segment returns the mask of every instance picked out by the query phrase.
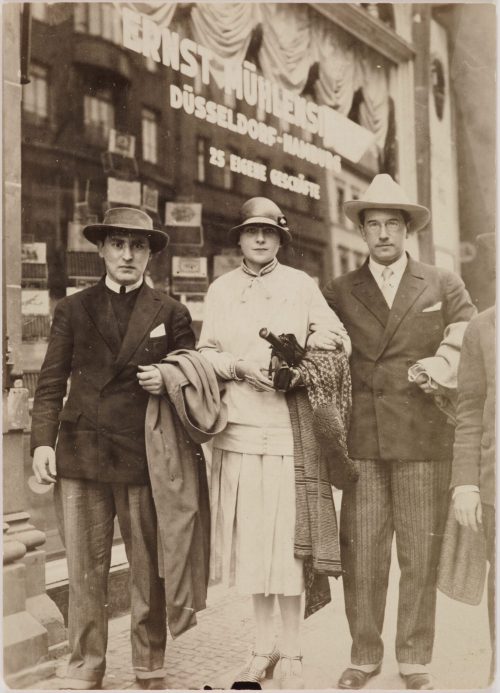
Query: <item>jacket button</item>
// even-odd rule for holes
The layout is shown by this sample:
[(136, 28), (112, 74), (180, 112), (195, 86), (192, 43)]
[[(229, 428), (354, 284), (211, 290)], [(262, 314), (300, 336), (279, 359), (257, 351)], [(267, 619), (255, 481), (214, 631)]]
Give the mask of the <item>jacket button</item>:
[(175, 480), (175, 476), (173, 475), (172, 476), (171, 474), (170, 479), (172, 482)]
[(383, 391), (379, 390), (376, 394), (377, 398), (382, 398), (383, 396)]

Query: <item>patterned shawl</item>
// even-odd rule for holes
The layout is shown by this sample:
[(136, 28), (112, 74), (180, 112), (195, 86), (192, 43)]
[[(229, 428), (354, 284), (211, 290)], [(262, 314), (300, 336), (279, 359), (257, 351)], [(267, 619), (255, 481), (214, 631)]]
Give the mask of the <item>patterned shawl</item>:
[[(287, 399), (293, 431), (296, 499), (295, 556), (304, 560), (304, 574), (306, 586), (305, 619), (331, 601), (328, 575), (338, 577), (341, 573), (337, 518), (332, 493), (327, 456), (323, 453), (314, 430), (314, 409), (324, 404), (339, 413), (342, 421), (348, 422), (350, 410), (350, 376), (348, 360), (344, 352), (309, 350), (299, 368), (305, 388), (298, 388), (287, 393)], [(342, 435), (337, 422), (336, 433)], [(345, 445), (345, 430), (343, 439)]]

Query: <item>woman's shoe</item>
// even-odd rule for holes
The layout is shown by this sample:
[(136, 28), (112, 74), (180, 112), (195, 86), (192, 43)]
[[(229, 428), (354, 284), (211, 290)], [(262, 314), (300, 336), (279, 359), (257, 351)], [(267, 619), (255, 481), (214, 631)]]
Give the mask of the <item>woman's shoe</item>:
[(275, 668), (280, 658), (280, 654), (275, 646), (270, 654), (260, 654), (254, 651), (252, 653), (250, 660), (243, 670), (237, 676), (236, 681), (253, 682), (259, 682), (267, 678), (271, 678)]
[(279, 684), (281, 689), (288, 689), (293, 690), (305, 688), (302, 672), (302, 656), (289, 656), (281, 654), (280, 659)]

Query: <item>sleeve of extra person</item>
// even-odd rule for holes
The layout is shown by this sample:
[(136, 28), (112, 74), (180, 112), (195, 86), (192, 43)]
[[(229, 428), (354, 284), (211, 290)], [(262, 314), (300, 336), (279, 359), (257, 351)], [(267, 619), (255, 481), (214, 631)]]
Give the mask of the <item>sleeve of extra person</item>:
[(195, 347), (196, 340), (194, 332), (192, 328), (192, 320), (188, 308), (179, 302), (172, 313), (171, 323), (171, 327), (173, 338), (173, 349), (194, 349)]
[(67, 388), (67, 384), (70, 373), (73, 353), (73, 331), (71, 325), (71, 306), (69, 300), (63, 299), (56, 307), (53, 318), (47, 351), (41, 369), (34, 398), (33, 413), (32, 411), (31, 454), (37, 446), (55, 446), (59, 425), (59, 415)]

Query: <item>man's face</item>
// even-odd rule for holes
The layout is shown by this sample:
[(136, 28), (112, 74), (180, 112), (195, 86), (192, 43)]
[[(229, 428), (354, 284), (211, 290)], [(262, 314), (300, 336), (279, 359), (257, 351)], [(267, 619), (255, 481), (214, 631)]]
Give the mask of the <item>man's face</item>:
[(248, 266), (255, 271), (259, 271), (263, 267), (271, 262), (275, 257), (280, 246), (280, 233), (272, 227), (260, 225), (248, 225), (240, 234), (239, 245)]
[(405, 240), (407, 235), (407, 226), (401, 211), (388, 209), (367, 209), (364, 213), (364, 221), (360, 228), (361, 234), (368, 247), (370, 255), (377, 263), (388, 265), (396, 261), (404, 251)]
[(130, 233), (118, 230), (107, 235), (104, 241), (98, 242), (98, 250), (100, 257), (104, 259), (107, 274), (112, 280), (121, 285), (131, 285), (140, 280), (144, 273), (151, 255), (149, 239), (141, 234), (137, 233)]

